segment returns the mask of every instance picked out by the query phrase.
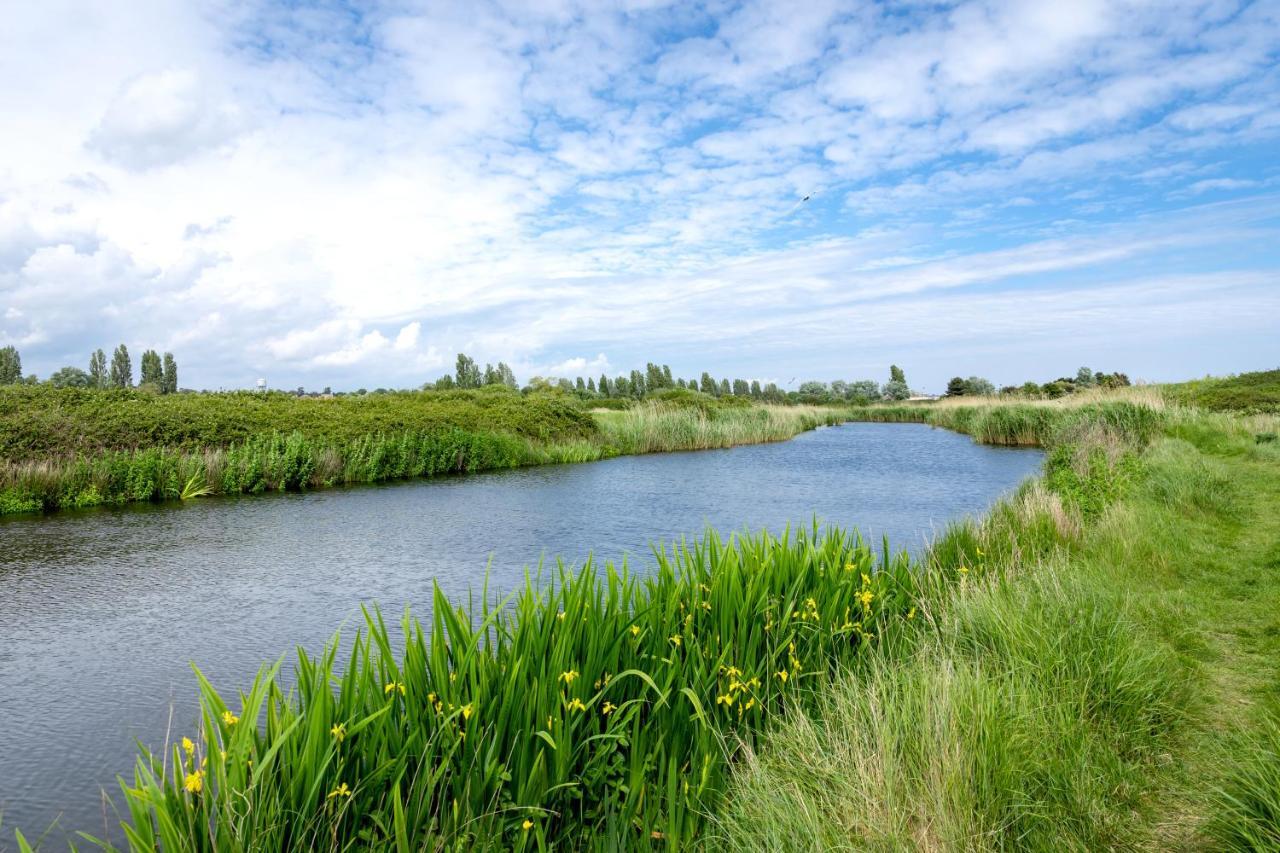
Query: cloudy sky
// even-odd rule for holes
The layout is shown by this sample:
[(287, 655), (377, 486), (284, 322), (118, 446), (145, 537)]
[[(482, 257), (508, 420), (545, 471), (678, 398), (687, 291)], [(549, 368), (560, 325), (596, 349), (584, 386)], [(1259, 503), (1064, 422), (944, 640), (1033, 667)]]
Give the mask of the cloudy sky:
[(417, 385), (450, 369), (455, 351), (512, 364), (518, 375), (618, 372), (665, 360), (683, 377), (702, 372), (767, 380), (886, 377), (889, 362), (903, 364), (913, 387), (937, 391), (951, 374), (984, 374), (1000, 384), (1071, 373), (1082, 364), (1155, 380), (1277, 367), (1280, 350), (1280, 3), (1219, 0), (839, 3), (489, 2), (41, 2), (6, 8), (0, 50), (0, 344), (13, 343), (40, 376), (119, 342), (176, 353), (184, 387), (360, 387)]

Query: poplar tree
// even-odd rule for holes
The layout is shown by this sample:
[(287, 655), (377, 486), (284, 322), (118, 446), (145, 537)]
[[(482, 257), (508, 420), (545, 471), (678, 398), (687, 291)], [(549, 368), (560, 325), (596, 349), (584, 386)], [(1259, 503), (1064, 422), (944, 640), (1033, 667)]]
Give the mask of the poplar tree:
[(162, 389), (163, 393), (176, 393), (178, 389), (177, 369), (176, 362), (172, 353), (166, 352), (163, 357), (163, 368)]
[(466, 389), (481, 387), (482, 377), (480, 369), (474, 360), (460, 352), (457, 356), (455, 371), (456, 383), (458, 387)]
[(589, 377), (587, 380), (587, 390), (590, 394), (595, 395), (597, 391), (594, 379)]
[(762, 394), (762, 390), (758, 380), (753, 380), (750, 385), (749, 394), (754, 399), (759, 399)]
[(152, 385), (158, 390), (162, 390), (163, 374), (162, 362), (158, 353), (152, 349), (148, 349), (142, 354), (140, 365), (140, 385)]
[(733, 395), (738, 396), (745, 397), (749, 396), (750, 392), (749, 386), (745, 379), (735, 379), (733, 382)]
[(721, 380), (719, 387), (719, 394), (722, 396), (731, 396), (731, 389), (729, 380), (726, 378)]
[(610, 385), (610, 381), (606, 375), (602, 373), (599, 383), (598, 388), (601, 395), (605, 397), (608, 397), (612, 395), (612, 390)]
[(108, 384), (108, 378), (106, 360), (104, 351), (100, 348), (91, 354), (89, 362), (89, 374), (91, 381), (91, 387), (98, 388), (105, 388)]
[(21, 362), (20, 354), (17, 349), (10, 345), (0, 349), (0, 385), (14, 384), (22, 381)]
[(700, 389), (702, 393), (714, 396), (717, 394), (717, 388), (714, 380), (709, 373), (704, 371), (701, 376)]
[(113, 353), (110, 370), (110, 386), (117, 388), (132, 388), (132, 364), (127, 348), (124, 344), (120, 344)]

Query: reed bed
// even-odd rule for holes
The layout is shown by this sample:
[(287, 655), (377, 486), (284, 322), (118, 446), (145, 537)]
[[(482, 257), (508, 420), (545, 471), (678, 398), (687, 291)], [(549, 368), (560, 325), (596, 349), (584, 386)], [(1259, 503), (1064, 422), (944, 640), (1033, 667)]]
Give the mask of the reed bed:
[(676, 450), (698, 450), (786, 440), (801, 432), (825, 425), (833, 425), (847, 420), (842, 410), (806, 406), (759, 406), (724, 408), (675, 407), (649, 401), (623, 412), (601, 412), (596, 415), (605, 442), (622, 454), (638, 454)]
[(461, 609), (438, 592), (426, 624), (405, 615), (400, 646), (376, 612), (342, 658), (337, 639), (317, 658), (298, 651), (295, 688), (284, 690), (276, 666), (264, 670), (246, 694), (225, 697), (201, 677), (203, 725), (159, 755), (143, 754), (131, 783), (122, 782), (128, 815), (125, 827), (131, 850), (391, 849), (406, 850), (680, 849), (693, 842), (725, 785), (728, 763), (770, 717), (824, 683), (832, 672), (913, 629), (922, 583), (905, 554), (877, 553), (855, 535), (815, 528), (782, 534), (737, 535), (724, 542), (713, 533), (656, 555), (656, 570), (641, 576), (624, 566), (560, 568), (547, 584), (532, 576), (510, 600), (496, 602), (485, 592)]

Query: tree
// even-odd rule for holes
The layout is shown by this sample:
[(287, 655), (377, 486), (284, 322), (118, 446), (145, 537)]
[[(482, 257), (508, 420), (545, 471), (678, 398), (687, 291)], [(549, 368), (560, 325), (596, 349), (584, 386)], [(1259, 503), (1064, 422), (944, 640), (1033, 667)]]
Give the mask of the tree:
[(1029, 397), (1037, 397), (1041, 394), (1041, 389), (1040, 385), (1033, 381), (1026, 381), (1021, 387), (1021, 393)]
[(804, 381), (799, 388), (799, 393), (804, 396), (825, 398), (828, 392), (827, 385), (819, 381)]
[(883, 386), (882, 392), (884, 397), (891, 400), (906, 400), (910, 395), (910, 390), (904, 381), (896, 380), (892, 380)]
[(502, 384), (502, 378), (498, 370), (494, 368), (491, 364), (486, 363), (483, 375), (483, 383), (485, 386)]
[(1096, 383), (1094, 372), (1090, 368), (1082, 366), (1078, 369), (1075, 380), (1076, 385), (1081, 388), (1093, 387)]
[(499, 362), (497, 368), (502, 383), (510, 388), (515, 389), (519, 387), (519, 384), (512, 369), (504, 362)]
[(718, 393), (715, 381), (708, 372), (703, 372), (701, 377), (700, 386), (699, 386), (702, 393), (714, 396)]
[(898, 365), (890, 365), (890, 382), (900, 382), (904, 384), (906, 383), (904, 371)]
[(113, 353), (110, 370), (110, 386), (117, 388), (127, 388), (132, 387), (132, 364), (127, 348), (124, 344), (120, 344)]
[(749, 395), (754, 399), (760, 399), (762, 395), (762, 390), (758, 380), (751, 380)]
[(624, 398), (630, 395), (630, 386), (627, 377), (623, 376), (619, 376), (612, 384), (613, 392), (613, 396), (620, 398)]
[(455, 370), (455, 379), (457, 387), (467, 389), (480, 387), (482, 383), (482, 374), (476, 362), (462, 353), (458, 353)]
[(669, 366), (664, 364), (662, 367), (663, 385), (669, 388), (674, 386), (674, 383), (671, 370)]
[(736, 379), (733, 381), (732, 392), (734, 396), (746, 397), (750, 395), (750, 389), (746, 380), (740, 379)]
[(108, 384), (108, 378), (105, 354), (103, 350), (100, 348), (91, 354), (89, 365), (89, 374), (91, 381), (91, 387), (98, 388), (105, 388)]
[(850, 399), (861, 399), (868, 401), (879, 399), (881, 396), (881, 390), (879, 384), (872, 380), (860, 380), (849, 383), (848, 394)]
[(632, 370), (630, 374), (630, 387), (632, 396), (636, 398), (640, 398), (644, 396), (646, 392), (646, 388), (644, 375), (637, 370)]
[(152, 349), (148, 349), (142, 354), (140, 366), (140, 385), (149, 385), (162, 392), (163, 372), (161, 359), (158, 353)]
[(763, 396), (767, 401), (774, 402), (781, 402), (785, 400), (785, 395), (775, 383), (770, 382), (765, 387), (763, 391)]
[(651, 362), (646, 364), (645, 380), (646, 386), (650, 391), (654, 391), (664, 387), (662, 369), (657, 365)]
[(587, 389), (588, 393), (592, 395), (596, 395), (597, 391), (594, 379), (589, 377), (587, 380)]
[(0, 349), (0, 385), (14, 384), (22, 381), (21, 358), (16, 348), (11, 345)]
[(608, 397), (612, 396), (612, 389), (607, 375), (602, 373), (600, 377), (598, 388), (600, 394), (604, 397)]
[[(178, 379), (176, 363), (172, 353), (166, 352), (163, 357), (163, 370), (162, 393), (176, 393), (178, 389)], [(328, 387), (326, 387), (324, 394), (329, 394), (330, 392)]]
[(56, 388), (87, 388), (92, 386), (92, 380), (89, 374), (79, 368), (68, 366), (60, 369), (50, 376), (49, 383)]
[(720, 396), (731, 396), (731, 389), (729, 381), (726, 377), (720, 381), (718, 392)]
[(993, 396), (995, 393), (995, 388), (992, 382), (984, 378), (976, 376), (972, 376), (965, 380), (966, 388), (966, 393), (972, 396)]
[(434, 384), (434, 390), (450, 390), (454, 388), (456, 384), (454, 378), (451, 374), (445, 374), (438, 379)]
[(965, 381), (962, 377), (956, 376), (949, 380), (945, 394), (948, 397), (962, 396), (968, 394), (968, 389)]
[(575, 390), (581, 395), (585, 395), (587, 390), (584, 379), (580, 376), (577, 376), (575, 382)]

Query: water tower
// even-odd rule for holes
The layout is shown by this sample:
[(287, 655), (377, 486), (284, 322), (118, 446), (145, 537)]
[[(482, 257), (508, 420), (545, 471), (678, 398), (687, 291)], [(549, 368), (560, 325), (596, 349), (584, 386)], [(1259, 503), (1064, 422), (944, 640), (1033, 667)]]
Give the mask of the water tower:
[(257, 390), (261, 392), (265, 391), (266, 387), (266, 382), (265, 378), (259, 378), (256, 383)]

